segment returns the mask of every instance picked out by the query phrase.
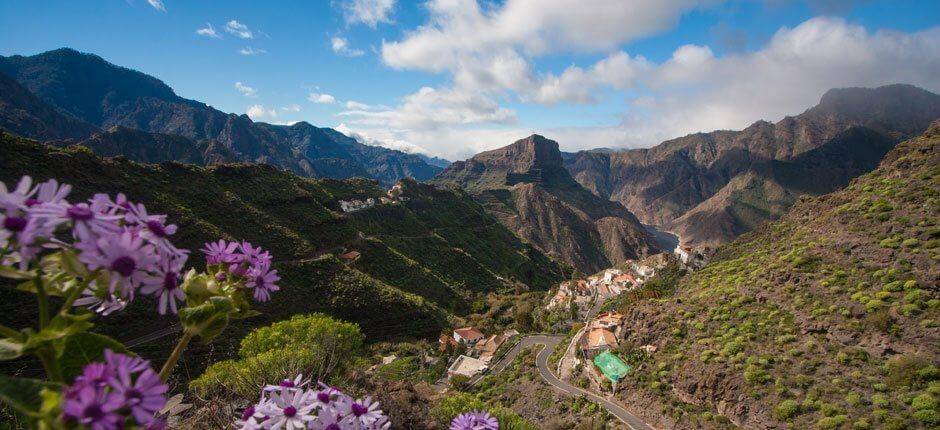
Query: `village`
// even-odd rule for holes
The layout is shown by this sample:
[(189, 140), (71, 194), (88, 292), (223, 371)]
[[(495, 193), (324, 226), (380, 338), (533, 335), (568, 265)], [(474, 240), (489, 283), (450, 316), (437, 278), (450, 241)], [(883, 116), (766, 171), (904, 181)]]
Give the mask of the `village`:
[(401, 181), (393, 186), (387, 191), (385, 196), (381, 196), (378, 200), (373, 197), (364, 199), (342, 200), (339, 202), (341, 210), (345, 213), (352, 213), (368, 209), (377, 206), (375, 205), (396, 204), (409, 200), (403, 195), (403, 187)]
[[(703, 266), (712, 252), (707, 248), (694, 249), (688, 246), (676, 246), (672, 254), (659, 254), (637, 261), (627, 261), (618, 268), (609, 268), (591, 276), (561, 282), (548, 299), (543, 309), (547, 313), (553, 312), (569, 315), (566, 327), (584, 323), (571, 339), (557, 365), (557, 373), (562, 380), (569, 380), (585, 388), (588, 386), (598, 391), (616, 391), (621, 380), (633, 369), (619, 354), (619, 345), (627, 333), (624, 327), (625, 315), (613, 310), (602, 312), (604, 305), (624, 294), (636, 294), (646, 282), (667, 266), (670, 260), (675, 261), (685, 270), (694, 270)], [(497, 361), (502, 360), (510, 348), (500, 348), (512, 345), (520, 336), (516, 330), (487, 334), (472, 326), (454, 329), (451, 333), (441, 334), (438, 347), (442, 351), (461, 351), (447, 367), (446, 377), (449, 381), (457, 377), (473, 381), (486, 374)], [(655, 352), (655, 346), (645, 345), (640, 348), (649, 353)]]

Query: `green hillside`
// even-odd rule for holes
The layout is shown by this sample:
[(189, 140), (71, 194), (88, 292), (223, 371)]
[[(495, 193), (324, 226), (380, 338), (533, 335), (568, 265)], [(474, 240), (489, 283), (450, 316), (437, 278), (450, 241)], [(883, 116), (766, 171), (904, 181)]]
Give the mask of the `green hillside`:
[[(369, 341), (399, 338), (435, 337), (458, 316), (466, 314), (484, 293), (516, 290), (520, 288), (546, 289), (564, 274), (561, 267), (515, 237), (465, 195), (409, 181), (402, 184), (407, 201), (344, 215), (338, 201), (382, 196), (386, 192), (373, 180), (355, 179), (345, 181), (308, 179), (265, 165), (222, 165), (205, 168), (171, 162), (154, 165), (140, 164), (120, 158), (102, 159), (83, 149), (59, 149), (4, 135), (0, 155), (0, 180), (10, 184), (26, 173), (38, 180), (53, 178), (73, 185), (72, 199), (85, 198), (95, 192), (124, 193), (131, 199), (145, 203), (151, 212), (166, 213), (180, 228), (173, 240), (178, 246), (196, 251), (206, 242), (218, 238), (248, 240), (271, 251), (282, 277), (282, 291), (261, 308), (263, 315), (231, 328), (217, 343), (193, 354), (226, 354), (248, 328), (302, 313), (321, 312), (360, 324)], [(140, 320), (138, 312), (122, 312), (98, 320), (101, 329), (124, 341), (134, 339), (170, 325), (175, 318), (157, 318), (154, 311), (141, 311), (156, 318)], [(0, 319), (13, 325), (27, 320), (22, 313), (33, 306), (23, 306), (24, 295), (0, 302)], [(154, 359), (175, 339), (170, 336), (140, 346), (140, 350), (153, 349)], [(362, 256), (347, 266), (335, 256), (354, 249)], [(202, 260), (198, 252), (194, 252), (193, 264)], [(151, 307), (143, 299), (136, 307)]]
[(665, 428), (774, 428), (869, 429), (936, 428), (940, 423), (937, 406), (940, 396), (940, 294), (937, 287), (940, 271), (940, 124), (936, 122), (926, 135), (903, 143), (889, 153), (879, 168), (852, 181), (846, 189), (825, 196), (801, 199), (781, 221), (764, 226), (724, 247), (709, 265), (677, 282), (674, 297), (625, 307), (628, 350), (650, 344), (658, 347), (654, 355), (631, 354), (639, 369), (619, 396)]

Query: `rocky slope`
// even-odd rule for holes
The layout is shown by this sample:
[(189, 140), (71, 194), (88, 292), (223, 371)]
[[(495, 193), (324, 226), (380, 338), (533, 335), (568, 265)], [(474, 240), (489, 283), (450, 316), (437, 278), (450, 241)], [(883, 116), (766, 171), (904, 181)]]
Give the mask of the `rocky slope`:
[[(721, 131), (698, 133), (664, 142), (654, 148), (622, 151), (587, 151), (566, 155), (566, 166), (577, 181), (596, 194), (622, 203), (643, 221), (676, 232), (687, 242), (703, 245), (716, 245), (727, 241), (763, 222), (780, 217), (798, 195), (827, 193), (842, 187), (852, 178), (875, 167), (884, 154), (899, 141), (922, 132), (932, 120), (940, 117), (940, 96), (909, 85), (891, 85), (873, 89), (851, 88), (831, 90), (824, 95), (818, 105), (795, 117), (787, 117), (775, 124), (760, 120), (742, 131)], [(769, 192), (775, 201), (765, 204), (760, 202), (763, 192)]]
[(465, 189), (505, 226), (546, 253), (568, 263), (582, 271), (591, 273), (625, 260), (648, 254), (655, 249), (654, 241), (632, 214), (619, 204), (596, 196), (579, 185), (564, 168), (562, 158), (557, 143), (538, 135), (534, 135), (502, 148), (481, 153), (465, 161), (454, 162), (434, 179), (433, 183), (459, 186)]
[[(116, 66), (95, 55), (85, 54), (69, 49), (60, 49), (28, 57), (20, 56), (0, 57), (0, 71), (12, 77), (39, 99), (61, 111), (102, 129), (118, 126), (159, 134), (180, 136), (191, 140), (198, 149), (215, 149), (208, 158), (234, 156), (237, 160), (268, 163), (310, 177), (348, 178), (355, 176), (371, 177), (389, 185), (405, 177), (423, 180), (434, 176), (441, 168), (427, 163), (419, 156), (384, 148), (364, 145), (332, 129), (315, 127), (305, 122), (285, 126), (254, 122), (245, 115), (227, 114), (200, 102), (179, 97), (172, 89), (156, 78), (136, 71)], [(123, 147), (130, 151), (127, 156), (138, 156), (151, 153), (154, 149), (130, 148), (125, 140)], [(174, 158), (165, 153), (155, 158), (136, 159), (143, 162), (153, 162)], [(52, 138), (85, 137), (76, 133), (55, 133)], [(16, 134), (19, 127), (3, 127)], [(25, 135), (46, 140), (46, 135)], [(138, 146), (144, 146), (153, 142), (144, 139)]]
[(940, 125), (938, 121), (923, 135), (900, 144), (889, 153), (877, 169), (852, 181), (844, 190), (818, 197), (801, 198), (780, 221), (766, 224), (722, 247), (710, 265), (678, 281), (673, 297), (625, 307), (628, 351), (643, 345), (656, 345), (654, 355), (634, 354), (630, 357), (639, 369), (619, 396), (662, 428), (857, 428), (935, 428), (940, 424), (937, 403), (940, 398), (940, 265)]

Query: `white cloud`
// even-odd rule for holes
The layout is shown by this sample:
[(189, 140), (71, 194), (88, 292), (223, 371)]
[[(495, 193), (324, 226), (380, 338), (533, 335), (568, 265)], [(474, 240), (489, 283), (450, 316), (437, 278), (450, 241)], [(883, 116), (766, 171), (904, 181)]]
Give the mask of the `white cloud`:
[(341, 5), (346, 22), (350, 24), (363, 23), (373, 28), (380, 22), (388, 23), (392, 22), (390, 16), (395, 4), (396, 0), (344, 0)]
[(364, 55), (364, 50), (351, 48), (350, 47), (347, 39), (342, 37), (331, 37), (331, 45), (333, 52), (339, 55), (347, 57), (356, 57)]
[(258, 104), (250, 106), (246, 111), (246, 114), (253, 120), (257, 121), (263, 119), (272, 119), (277, 117), (277, 111), (274, 109), (266, 109), (263, 105)]
[(234, 87), (243, 95), (247, 97), (256, 97), (257, 94), (255, 89), (251, 87), (246, 85), (239, 81), (234, 84)]
[(251, 30), (245, 24), (241, 23), (234, 19), (232, 19), (226, 23), (226, 31), (240, 38), (245, 39), (252, 39), (254, 36)]
[(148, 4), (155, 9), (162, 12), (166, 12), (166, 9), (164, 4), (162, 0), (147, 0)]
[(301, 106), (297, 104), (293, 104), (291, 105), (282, 107), (280, 108), (284, 111), (291, 112), (298, 112), (301, 110)]
[[(397, 107), (371, 111), (351, 108), (339, 114), (352, 130), (381, 141), (400, 141), (425, 148), (432, 153), (455, 159), (472, 152), (499, 147), (535, 131), (557, 140), (566, 151), (599, 147), (643, 147), (692, 132), (722, 129), (741, 129), (760, 119), (775, 121), (796, 114), (817, 103), (821, 95), (830, 88), (853, 86), (873, 87), (897, 82), (913, 84), (940, 93), (940, 26), (913, 33), (887, 31), (869, 32), (863, 27), (839, 19), (815, 17), (793, 28), (781, 28), (762, 48), (752, 52), (717, 55), (709, 46), (689, 45), (678, 47), (669, 59), (658, 64), (617, 50), (588, 67), (572, 66), (557, 75), (534, 72), (520, 52), (512, 48), (441, 62), (445, 71), (453, 74), (454, 87), (442, 89), (425, 88), (404, 98)], [(499, 104), (514, 94), (524, 103), (592, 102), (613, 89), (631, 95), (619, 120), (606, 126), (544, 128), (536, 130), (514, 124), (515, 113)], [(423, 27), (413, 34), (429, 31)], [(505, 8), (517, 2), (509, 0)]]
[(492, 123), (499, 124), (510, 124), (516, 121), (515, 111), (500, 107), (496, 101), (480, 93), (449, 89), (440, 90), (423, 86), (419, 91), (405, 97), (402, 104), (396, 108), (380, 110), (349, 110), (339, 113), (339, 116), (348, 117), (351, 124), (358, 125), (379, 125), (395, 128), (444, 128), (451, 126)]
[(211, 23), (207, 23), (205, 27), (200, 28), (196, 30), (196, 34), (199, 35), (219, 39), (223, 37), (217, 33)]
[(314, 103), (321, 104), (332, 104), (336, 102), (335, 97), (329, 94), (314, 92), (310, 92), (308, 95), (308, 100)]
[(370, 105), (350, 100), (345, 103), (345, 106), (347, 110), (368, 110), (372, 108)]
[(240, 55), (249, 56), (263, 54), (267, 53), (267, 51), (263, 49), (256, 48), (250, 47), (244, 47), (238, 51)]

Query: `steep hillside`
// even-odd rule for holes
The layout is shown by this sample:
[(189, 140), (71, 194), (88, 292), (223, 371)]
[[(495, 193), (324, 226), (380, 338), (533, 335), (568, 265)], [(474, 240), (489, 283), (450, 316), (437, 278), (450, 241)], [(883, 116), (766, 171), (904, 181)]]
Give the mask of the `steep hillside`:
[(725, 246), (708, 266), (678, 281), (672, 298), (641, 303), (625, 308), (628, 349), (650, 344), (658, 347), (652, 356), (634, 355), (639, 370), (619, 396), (664, 428), (724, 428), (732, 423), (742, 428), (886, 428), (936, 428), (940, 423), (937, 406), (940, 395), (940, 264), (940, 122), (936, 122), (924, 135), (897, 145), (877, 169), (854, 180), (845, 190), (813, 198), (801, 198), (780, 221), (767, 224)]
[[(0, 180), (9, 184), (25, 173), (37, 179), (54, 178), (73, 185), (75, 199), (96, 192), (125, 192), (129, 198), (145, 203), (152, 212), (167, 213), (180, 228), (173, 241), (181, 247), (196, 250), (213, 238), (244, 239), (270, 250), (283, 277), (281, 292), (262, 308), (264, 315), (246, 322), (212, 348), (225, 353), (230, 342), (238, 342), (240, 330), (298, 313), (321, 312), (359, 323), (370, 341), (392, 338), (436, 337), (455, 315), (467, 314), (476, 300), (486, 293), (546, 288), (564, 276), (560, 268), (542, 254), (521, 242), (467, 196), (408, 181), (401, 183), (404, 202), (382, 205), (349, 214), (341, 212), (339, 201), (384, 196), (386, 191), (370, 180), (312, 180), (265, 165), (221, 165), (204, 168), (172, 162), (151, 166), (120, 159), (102, 159), (83, 149), (59, 149), (4, 135), (0, 144)], [(173, 319), (131, 320), (132, 311), (104, 318), (105, 326), (123, 340), (136, 338), (168, 326)], [(17, 299), (0, 303), (0, 318), (7, 322), (23, 320), (24, 307)], [(362, 253), (356, 261), (344, 265), (335, 255), (354, 250)], [(152, 346), (159, 349), (168, 346), (158, 342)]]
[(468, 160), (453, 163), (434, 179), (434, 183), (455, 185), (465, 189), (505, 226), (549, 255), (554, 256), (585, 272), (594, 272), (622, 261), (644, 255), (656, 249), (654, 241), (633, 215), (619, 204), (597, 197), (579, 185), (564, 168), (558, 144), (541, 136), (534, 135), (502, 148), (481, 153)]
[[(201, 147), (218, 148), (221, 153), (234, 155), (239, 161), (262, 162), (284, 168), (305, 176), (343, 179), (355, 176), (371, 177), (387, 185), (406, 177), (424, 180), (433, 177), (441, 168), (427, 164), (419, 156), (385, 148), (365, 145), (331, 129), (315, 127), (305, 122), (285, 126), (254, 122), (245, 115), (227, 114), (200, 102), (179, 97), (169, 86), (149, 75), (114, 65), (95, 55), (85, 54), (69, 49), (59, 49), (28, 57), (20, 56), (0, 57), (0, 72), (8, 74), (45, 102), (84, 121), (104, 129), (119, 126), (155, 133), (180, 136), (190, 139)], [(147, 154), (154, 149), (129, 148), (129, 157)], [(172, 158), (167, 155), (155, 158), (137, 159), (142, 162), (154, 162)], [(152, 143), (144, 139), (136, 145), (142, 146)], [(15, 128), (3, 127), (15, 133)]]
[(8, 75), (0, 72), (0, 128), (26, 137), (43, 140), (57, 139), (78, 138), (86, 136), (96, 131), (95, 127), (69, 115), (59, 112), (53, 107), (38, 98)]
[[(685, 242), (710, 245), (723, 243), (763, 222), (780, 217), (796, 195), (826, 193), (842, 187), (852, 178), (875, 167), (880, 159), (899, 141), (922, 132), (933, 119), (940, 118), (940, 96), (909, 85), (891, 85), (873, 89), (853, 88), (831, 90), (824, 95), (818, 105), (795, 117), (787, 117), (775, 124), (760, 120), (742, 131), (721, 131), (698, 133), (664, 142), (654, 148), (622, 151), (586, 151), (566, 156), (566, 166), (578, 182), (596, 194), (622, 203), (643, 221), (678, 233)], [(769, 188), (781, 188), (783, 200), (767, 207), (741, 211), (735, 208), (749, 205), (750, 191)]]

